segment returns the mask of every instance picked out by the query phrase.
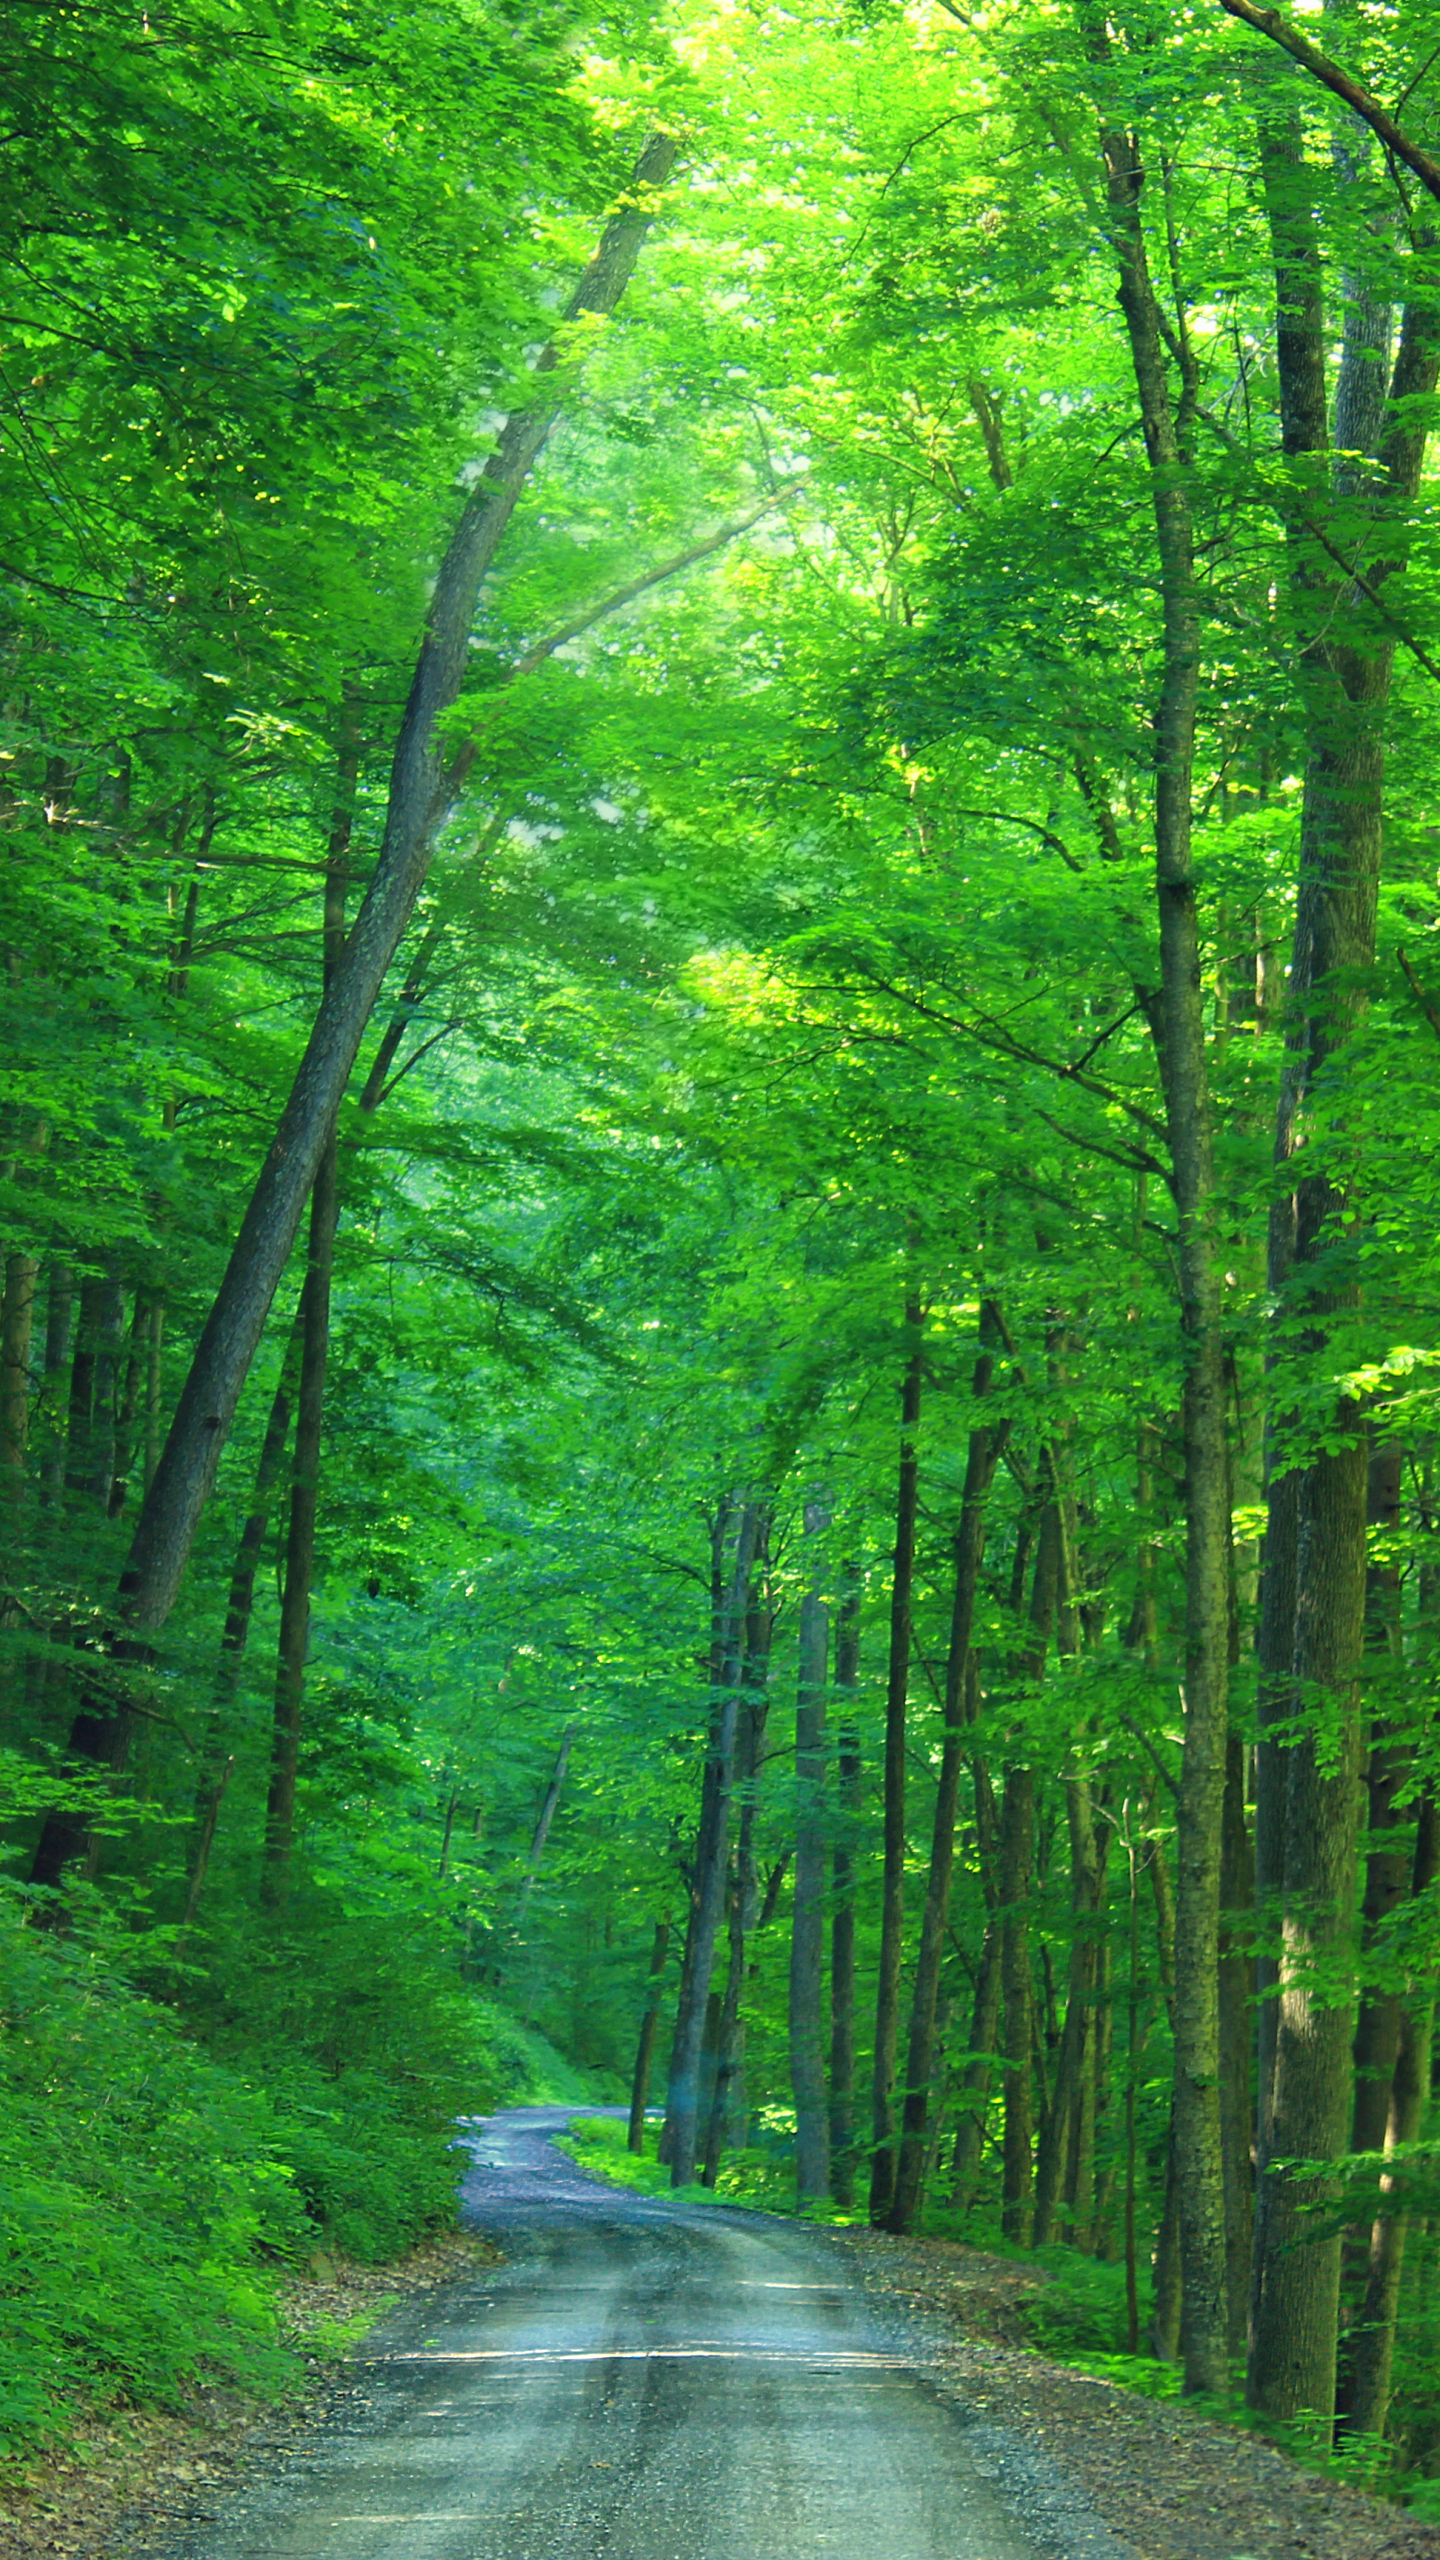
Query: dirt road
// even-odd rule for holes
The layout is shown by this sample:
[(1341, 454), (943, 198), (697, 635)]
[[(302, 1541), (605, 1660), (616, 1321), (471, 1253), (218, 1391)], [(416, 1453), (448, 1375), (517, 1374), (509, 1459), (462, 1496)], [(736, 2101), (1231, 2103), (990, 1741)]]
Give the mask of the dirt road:
[(499, 2238), (506, 2264), (389, 2329), (360, 2367), (361, 2390), (298, 2459), (229, 2503), (219, 2517), (170, 2546), (175, 2560), (803, 2560), (1133, 2560), (1037, 2454), (988, 2421), (971, 2425), (939, 2403), (872, 2328), (825, 2238), (761, 2216), (655, 2202), (598, 2186), (550, 2146), (568, 2111), (531, 2108), (475, 2125), (464, 2219)]

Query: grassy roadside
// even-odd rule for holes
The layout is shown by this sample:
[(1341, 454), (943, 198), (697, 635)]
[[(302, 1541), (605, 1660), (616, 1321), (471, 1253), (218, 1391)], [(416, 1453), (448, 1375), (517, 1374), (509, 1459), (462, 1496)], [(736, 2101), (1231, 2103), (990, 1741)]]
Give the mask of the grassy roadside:
[(714, 2189), (695, 2182), (677, 2190), (671, 2185), (670, 2172), (655, 2156), (659, 2122), (646, 2124), (644, 2153), (636, 2155), (627, 2149), (627, 2125), (622, 2118), (576, 2116), (558, 2146), (579, 2165), (611, 2183), (640, 2193), (707, 2205), (727, 2204), (825, 2224), (842, 2224), (855, 2219), (830, 2206), (796, 2217), (793, 2156), (779, 2143), (762, 2142), (724, 2155)]

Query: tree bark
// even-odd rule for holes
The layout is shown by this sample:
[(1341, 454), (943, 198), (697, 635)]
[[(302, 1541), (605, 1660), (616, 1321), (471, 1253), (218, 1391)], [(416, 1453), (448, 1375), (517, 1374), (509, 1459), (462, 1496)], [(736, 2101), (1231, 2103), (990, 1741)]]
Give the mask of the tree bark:
[(893, 2198), (895, 2171), (895, 2080), (898, 2044), (900, 1971), (903, 1953), (905, 1841), (905, 1746), (918, 1490), (918, 1453), (916, 1440), (922, 1400), (923, 1352), (920, 1337), (924, 1310), (913, 1295), (906, 1303), (905, 1323), (911, 1345), (902, 1386), (901, 1434), (891, 1606), (884, 1755), (883, 1862), (881, 1937), (877, 1981), (872, 2093), (872, 2152), (868, 2219), (879, 2227), (886, 2223)]
[[(1409, 2221), (1399, 2180), (1388, 2166), (1381, 2174), (1381, 2208), (1372, 2225), (1364, 2302), (1350, 2341), (1350, 2362), (1342, 2406), (1345, 2427), (1378, 2438), (1385, 2429), (1391, 2391), (1396, 2327)], [(1419, 2140), (1430, 2098), (1435, 1988), (1428, 1976), (1410, 1981), (1405, 1994), (1384, 2139), (1384, 2152), (1391, 2159), (1399, 2147)], [(1440, 1870), (1440, 1821), (1433, 1796), (1420, 1806), (1411, 1887), (1417, 1897), (1432, 1889)]]
[[(124, 1615), (137, 1626), (157, 1629), (169, 1614), (279, 1277), (287, 1261), (377, 995), (423, 883), (437, 826), (448, 811), (450, 791), (436, 722), (462, 690), (475, 600), (527, 480), (561, 411), (561, 399), (539, 388), (562, 362), (563, 342), (554, 338), (535, 364), (537, 399), (510, 416), (454, 532), (438, 575), (395, 751), (384, 836), (375, 871), (332, 986), (326, 994), (188, 1375), (154, 1480), (140, 1515), (120, 1586)], [(672, 135), (656, 134), (637, 162), (632, 200), (611, 221), (564, 314), (566, 320), (612, 312), (625, 291), (653, 217), (653, 192), (667, 181), (679, 148)]]
[[(450, 808), (454, 787), (436, 725), (462, 689), (476, 598), (524, 487), (562, 408), (559, 397), (541, 398), (509, 418), (452, 536), (437, 578), (395, 750), (381, 852), (337, 974), (324, 998), (193, 1358), (167, 1438), (146, 1490), (120, 1581), (119, 1617), (137, 1633), (114, 1646), (119, 1661), (148, 1658), (147, 1638), (163, 1625), (174, 1603), (240, 1396), (331, 1135), (370, 1015), (425, 878), (435, 837)], [(626, 289), (653, 218), (653, 198), (671, 174), (679, 145), (673, 136), (657, 132), (639, 155), (630, 201), (612, 218), (564, 313), (565, 320), (613, 312)], [(74, 1759), (119, 1768), (128, 1750), (131, 1716), (119, 1681), (87, 1695), (70, 1731), (69, 1751)], [(81, 1817), (56, 1807), (44, 1823), (31, 1881), (53, 1887), (89, 1837)], [(535, 361), (537, 385), (557, 370), (565, 348), (553, 338)]]
[[(899, 2235), (911, 2231), (918, 2210), (925, 2166), (936, 2009), (948, 1921), (960, 1781), (964, 1765), (970, 1652), (985, 1548), (988, 1503), (995, 1473), (1007, 1434), (1005, 1425), (976, 1421), (970, 1432), (960, 1518), (953, 1541), (954, 1584), (943, 1702), (943, 1735), (928, 1878), (912, 2005), (901, 2138), (886, 2228)], [(989, 1393), (1002, 1329), (994, 1306), (987, 1299), (980, 1310), (981, 1347), (972, 1378), (972, 1403), (980, 1411)]]
[(857, 1569), (849, 1563), (842, 1568), (843, 1595), (837, 1616), (835, 1682), (840, 1720), (836, 1752), (838, 1829), (833, 1853), (830, 1990), (829, 2130), (832, 2192), (835, 2202), (847, 2212), (854, 2202), (855, 1979), (854, 1838), (861, 1809), (862, 1765), (855, 1715), (859, 1668), (859, 1579)]
[(769, 1714), (768, 1679), (774, 1619), (766, 1577), (753, 1576), (747, 1613), (743, 1697), (737, 1727), (736, 1781), (741, 1803), (729, 1904), (729, 1964), (725, 1992), (719, 2006), (713, 2088), (702, 2096), (700, 2122), (706, 2129), (702, 2183), (713, 2189), (726, 2144), (743, 2143), (745, 2132), (745, 2023), (742, 2010), (747, 1974), (747, 1952), (752, 1933), (772, 1915), (774, 1895), (767, 1895), (765, 1912), (761, 1912), (754, 1839), (758, 1806), (758, 1782), (764, 1758), (764, 1736)]
[(822, 1590), (823, 1541), (832, 1521), (830, 1503), (817, 1497), (804, 1505), (805, 1536), (816, 1543), (800, 1610), (795, 1763), (797, 1813), (789, 1993), (790, 2070), (797, 2117), (796, 2157), (797, 2210), (828, 2198), (830, 2190), (829, 2134), (825, 2084), (822, 2006), (826, 1869), (826, 1692), (829, 1658), (829, 1609)]
[(654, 2049), (660, 2016), (661, 1992), (671, 1928), (670, 1914), (667, 1910), (656, 1924), (649, 1967), (646, 2007), (642, 2015), (633, 2074), (627, 2136), (627, 2150), (636, 2155), (643, 2153), (645, 2122)]
[[(302, 1332), (285, 1572), (278, 1643), (270, 1770), (262, 1852), (261, 1901), (275, 1911), (285, 1904), (292, 1860), (319, 1499), (334, 1252), (340, 1205), (338, 1126), (332, 1124), (317, 1168), (311, 1200), (307, 1266), (300, 1317)], [(327, 992), (344, 961), (347, 868), (359, 775), (361, 746), (356, 700), (347, 689), (337, 767), (337, 787), (327, 858), (323, 919), (323, 980)]]
[(719, 1678), (712, 1715), (695, 1864), (694, 1917), (686, 1998), (677, 2025), (671, 2072), (668, 2151), (674, 2187), (690, 2184), (694, 2179), (699, 2118), (701, 2050), (718, 1932), (724, 1904), (726, 1849), (751, 1571), (765, 1524), (761, 1507), (751, 1501), (740, 1512), (736, 1548), (720, 1635)]
[[(1336, 2162), (1347, 2147), (1352, 2096), (1351, 1997), (1365, 1611), (1367, 1460), (1362, 1411), (1343, 1394), (1320, 1420), (1286, 1490), (1295, 1507), (1292, 1645), (1286, 1662), (1283, 1625), (1275, 1633), (1264, 1687), (1272, 1710), (1309, 1720), (1292, 1744), (1261, 1759), (1262, 1887), (1279, 1898), (1280, 1948), (1268, 2088), (1263, 2083), (1248, 2395), (1275, 2419), (1311, 2413), (1324, 2430), (1334, 2407), (1341, 2237), (1313, 2238), (1313, 2209), (1330, 2191), (1324, 2174), (1303, 2179), (1277, 2161)], [(1366, 1013), (1366, 975), (1373, 965), (1382, 850), (1386, 725), (1394, 655), (1393, 625), (1377, 610), (1379, 585), (1403, 571), (1426, 438), (1425, 408), (1440, 376), (1440, 314), (1428, 286), (1408, 301), (1373, 468), (1336, 459), (1328, 503), (1312, 469), (1315, 507), (1342, 501), (1332, 543), (1299, 499), (1290, 524), (1293, 600), (1304, 638), (1299, 674), (1309, 736), (1286, 1053), (1276, 1125), (1277, 1197), (1270, 1266), (1278, 1377), (1285, 1377), (1299, 1305), (1298, 1354), (1315, 1375), (1334, 1367), (1332, 1333), (1356, 1302), (1355, 1281), (1334, 1248), (1358, 1217), (1352, 1182), (1332, 1150), (1311, 1152), (1309, 1123), (1318, 1084), (1334, 1092)], [(1326, 449), (1324, 318), (1314, 240), (1297, 250), (1293, 189), (1304, 158), (1293, 130), (1268, 127), (1262, 136), (1281, 321), (1282, 391), (1294, 455), (1320, 465)], [(1374, 348), (1348, 325), (1336, 401), (1350, 437), (1373, 408)], [(1372, 551), (1365, 582), (1336, 577), (1331, 563), (1362, 502)]]
[[(1219, 2083), (1218, 1954), (1222, 1816), (1227, 1725), (1229, 1578), (1229, 1474), (1226, 1446), (1221, 1284), (1217, 1248), (1212, 1133), (1192, 831), (1191, 790), (1201, 651), (1190, 484), (1199, 377), (1181, 305), (1171, 337), (1179, 359), (1178, 400), (1172, 404), (1161, 318), (1150, 275), (1140, 205), (1144, 169), (1137, 137), (1111, 124), (1102, 108), (1100, 137), (1119, 288), (1145, 439), (1162, 600), (1164, 653), (1156, 711), (1154, 828), (1161, 973), (1161, 1064), (1175, 1205), (1184, 1364), (1183, 1418), (1186, 1516), (1185, 1720), (1178, 1835), (1179, 1925), (1177, 1932), (1175, 2138), (1180, 2200), (1186, 2390), (1221, 2391), (1228, 2380), (1225, 2235)], [(1114, 73), (1105, 21), (1086, 9), (1081, 18), (1092, 60), (1107, 84)]]

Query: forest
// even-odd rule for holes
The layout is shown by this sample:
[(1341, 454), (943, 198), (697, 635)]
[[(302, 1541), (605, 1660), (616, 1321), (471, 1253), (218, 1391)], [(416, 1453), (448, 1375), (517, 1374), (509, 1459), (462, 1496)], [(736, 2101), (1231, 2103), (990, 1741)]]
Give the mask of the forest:
[(321, 2246), (380, 2261), (454, 2217), (454, 2122), (529, 2089), (622, 2104), (656, 2178), (1107, 2271), (1112, 2369), (1210, 2401), (1440, 2517), (1440, 2153), (1431, 2096), (1440, 1899), (1440, 1307), (1434, 1151), (1440, 1140), (1440, 515), (1440, 18), (1430, 1), (834, 0), (804, 16), (749, 0), (35, 1), (2, 14), (0, 1361), (4, 2448), (23, 2456), (87, 2406), (172, 2398), (203, 2372), (276, 2382), (275, 2273)]

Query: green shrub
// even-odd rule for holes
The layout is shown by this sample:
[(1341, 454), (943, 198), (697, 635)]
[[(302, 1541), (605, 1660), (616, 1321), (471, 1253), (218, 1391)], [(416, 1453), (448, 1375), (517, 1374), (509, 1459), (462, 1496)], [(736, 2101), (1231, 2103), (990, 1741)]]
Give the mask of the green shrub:
[(293, 2369), (278, 2341), (273, 2264), (302, 2242), (306, 2215), (269, 2106), (236, 2075), (189, 2046), (166, 2010), (136, 1993), (117, 1962), (117, 1933), (92, 1898), (76, 1898), (83, 1926), (67, 1937), (35, 1930), (15, 1889), (0, 1887), (0, 2062), (4, 2076), (0, 2125), (0, 2281), (7, 2307), (0, 2347), (0, 2445), (7, 2451), (52, 2431), (75, 2396), (171, 2399), (205, 2373), (269, 2389)]

